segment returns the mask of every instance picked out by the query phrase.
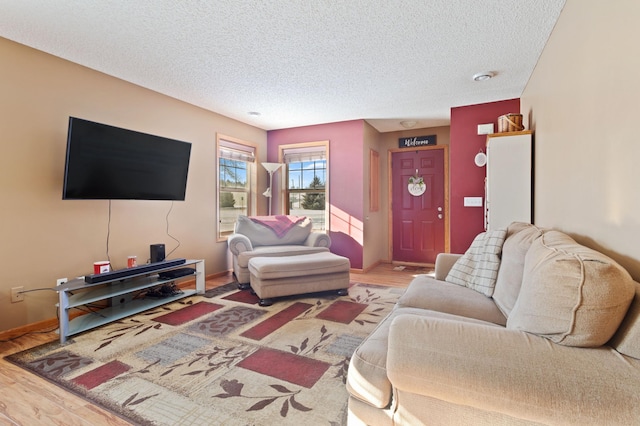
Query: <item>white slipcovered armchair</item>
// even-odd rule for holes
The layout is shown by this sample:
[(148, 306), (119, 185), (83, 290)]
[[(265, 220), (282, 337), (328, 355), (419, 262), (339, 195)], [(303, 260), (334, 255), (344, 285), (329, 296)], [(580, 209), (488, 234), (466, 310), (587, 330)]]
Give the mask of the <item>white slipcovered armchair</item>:
[[(234, 233), (229, 236), (227, 241), (229, 249), (233, 257), (233, 266), (234, 274), (241, 288), (248, 288), (250, 280), (250, 273), (248, 268), (249, 260), (254, 257), (276, 257), (308, 254), (322, 252), (328, 252), (331, 245), (331, 240), (328, 234), (312, 230), (312, 223), (310, 218), (306, 217), (297, 218), (289, 216), (279, 216), (255, 217), (239, 216), (235, 226)], [(268, 223), (270, 219), (280, 219), (282, 223), (287, 223), (286, 228), (273, 229), (263, 223)]]

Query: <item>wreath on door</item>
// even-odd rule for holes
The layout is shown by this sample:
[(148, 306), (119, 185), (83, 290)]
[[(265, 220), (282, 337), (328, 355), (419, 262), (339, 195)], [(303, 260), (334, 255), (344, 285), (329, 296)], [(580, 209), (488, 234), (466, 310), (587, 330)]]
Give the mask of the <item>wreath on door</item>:
[(426, 190), (426, 185), (422, 176), (418, 176), (416, 171), (416, 175), (410, 177), (408, 181), (408, 189), (409, 193), (413, 196), (419, 196), (423, 194)]

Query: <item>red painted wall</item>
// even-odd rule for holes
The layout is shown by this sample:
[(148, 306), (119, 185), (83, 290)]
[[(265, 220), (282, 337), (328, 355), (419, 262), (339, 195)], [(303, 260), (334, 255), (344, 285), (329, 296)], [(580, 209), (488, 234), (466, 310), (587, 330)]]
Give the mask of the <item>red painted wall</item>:
[[(364, 203), (363, 184), (364, 166), (363, 161), (364, 122), (359, 120), (277, 130), (267, 132), (267, 161), (278, 161), (279, 145), (329, 140), (329, 188), (330, 224), (332, 243), (331, 252), (350, 258), (352, 268), (361, 269), (363, 264), (363, 240), (362, 229), (364, 214)], [(273, 213), (281, 213), (281, 201), (274, 199)], [(278, 185), (274, 174), (274, 189)]]
[(520, 99), (514, 99), (497, 102), (451, 108), (450, 147), (450, 231), (451, 253), (464, 253), (468, 248), (476, 235), (484, 231), (484, 209), (477, 207), (463, 207), (464, 197), (484, 197), (484, 190), (485, 168), (475, 166), (474, 161), (475, 155), (481, 150), (486, 153), (486, 135), (477, 135), (477, 124), (494, 123), (494, 131), (497, 131), (497, 120), (500, 115), (520, 112)]

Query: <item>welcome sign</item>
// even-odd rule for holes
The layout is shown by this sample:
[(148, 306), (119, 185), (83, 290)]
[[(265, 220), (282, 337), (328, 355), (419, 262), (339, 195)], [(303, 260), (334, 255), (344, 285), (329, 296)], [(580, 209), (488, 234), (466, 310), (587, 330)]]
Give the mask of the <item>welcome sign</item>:
[(436, 135), (430, 135), (426, 136), (421, 136), (413, 137), (399, 138), (399, 148), (413, 148), (421, 146), (436, 145)]

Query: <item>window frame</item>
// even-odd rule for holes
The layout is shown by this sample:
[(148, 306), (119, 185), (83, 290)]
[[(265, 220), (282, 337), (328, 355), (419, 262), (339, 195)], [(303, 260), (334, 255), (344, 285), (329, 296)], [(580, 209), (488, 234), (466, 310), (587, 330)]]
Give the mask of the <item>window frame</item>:
[[(216, 200), (216, 242), (222, 242), (227, 240), (229, 234), (222, 235), (221, 224), (221, 219), (222, 215), (220, 203), (221, 194), (227, 192), (222, 189), (220, 178), (220, 162), (223, 157), (220, 149), (225, 148), (244, 152), (248, 155), (252, 152), (253, 162), (246, 162), (250, 167), (247, 168), (247, 183), (249, 188), (246, 192), (247, 206), (246, 210), (248, 216), (255, 215), (257, 206), (257, 186), (258, 148), (257, 144), (223, 134), (217, 133), (216, 136)], [(233, 191), (237, 193), (243, 191)]]
[(330, 163), (329, 140), (324, 141), (319, 141), (281, 145), (279, 148), (279, 162), (284, 163), (283, 177), (281, 187), (281, 193), (283, 194), (281, 207), (285, 214), (291, 214), (290, 205), (291, 193), (322, 193), (322, 191), (309, 191), (309, 189), (302, 188), (291, 191), (289, 188), (289, 164), (286, 159), (287, 151), (307, 151), (311, 152), (316, 151), (323, 151), (326, 163), (325, 172), (324, 192), (325, 196), (324, 223), (324, 229), (314, 229), (314, 231), (329, 233), (330, 229)]

